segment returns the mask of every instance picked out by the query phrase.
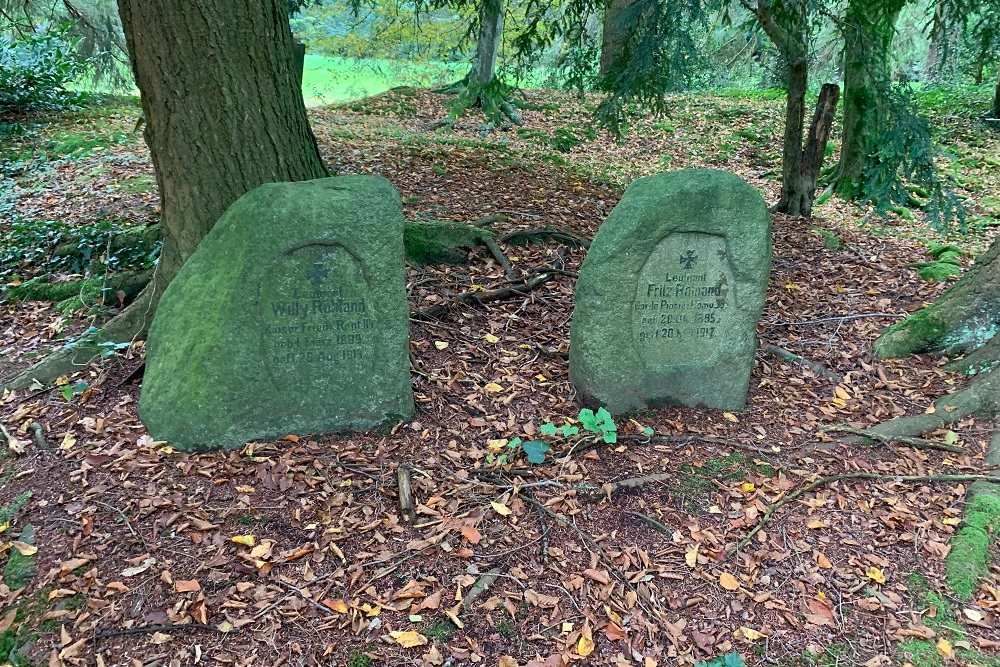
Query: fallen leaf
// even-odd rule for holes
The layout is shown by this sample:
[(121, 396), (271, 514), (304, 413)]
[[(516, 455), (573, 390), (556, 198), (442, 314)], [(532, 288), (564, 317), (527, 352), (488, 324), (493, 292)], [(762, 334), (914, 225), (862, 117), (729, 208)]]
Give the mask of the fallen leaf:
[(13, 541), (13, 547), (23, 556), (32, 556), (38, 552), (38, 547), (34, 545), (25, 543), (20, 541)]
[(232, 542), (246, 546), (251, 547), (255, 546), (256, 542), (254, 535), (250, 534), (245, 535), (240, 535), (232, 536), (230, 539)]
[(482, 538), (481, 535), (475, 526), (469, 525), (463, 525), (461, 529), (461, 533), (466, 540), (475, 545), (479, 543)]
[(581, 632), (581, 635), (577, 643), (576, 651), (580, 656), (587, 657), (595, 650), (595, 643), (592, 636), (592, 631), (588, 623), (585, 624)]
[(886, 578), (882, 570), (874, 566), (870, 566), (866, 571), (866, 576), (872, 580), (880, 584), (884, 584), (886, 582)]
[(194, 592), (201, 590), (201, 586), (197, 580), (193, 579), (189, 580), (177, 580), (174, 585), (175, 591), (179, 593)]
[(507, 506), (499, 502), (493, 501), (495, 502), (491, 502), (491, 506), (496, 512), (502, 516), (508, 516), (513, 512)]
[(499, 384), (494, 382), (490, 382), (484, 386), (485, 391), (492, 393), (499, 393), (504, 391), (504, 388)]
[(348, 611), (348, 607), (346, 603), (343, 599), (338, 599), (324, 598), (321, 603), (333, 611), (339, 613), (345, 613)]
[(935, 645), (938, 654), (943, 658), (951, 658), (954, 654), (954, 650), (950, 641), (942, 638), (937, 641)]
[(405, 648), (410, 648), (427, 644), (429, 639), (415, 630), (409, 630), (407, 631), (391, 631), (390, 635), (397, 643)]
[(741, 586), (735, 576), (725, 571), (719, 578), (719, 585), (724, 589), (730, 591), (737, 591)]
[(698, 551), (700, 545), (696, 544), (694, 546), (688, 549), (685, 553), (685, 561), (688, 566), (695, 569), (697, 562)]

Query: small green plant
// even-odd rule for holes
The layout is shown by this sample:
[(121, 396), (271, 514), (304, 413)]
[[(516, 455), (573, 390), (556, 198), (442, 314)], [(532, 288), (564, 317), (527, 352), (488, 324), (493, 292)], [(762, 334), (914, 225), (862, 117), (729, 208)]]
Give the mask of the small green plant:
[(745, 663), (739, 653), (731, 652), (731, 653), (715, 658), (706, 662), (697, 662), (694, 667), (744, 667)]
[(363, 651), (355, 650), (349, 656), (347, 662), (347, 667), (371, 667), (374, 663), (373, 658)]
[(961, 258), (964, 254), (962, 250), (955, 245), (930, 242), (928, 254), (934, 259), (930, 262), (920, 263), (912, 265), (918, 270), (918, 274), (921, 278), (932, 282), (945, 280), (950, 277), (962, 274)]
[[(575, 420), (568, 420), (559, 427), (550, 421), (543, 424), (539, 427), (540, 434), (553, 438), (559, 438), (566, 440), (580, 436), (581, 429), (591, 437), (595, 437), (606, 443), (612, 444), (617, 442), (617, 427), (610, 413), (602, 407), (595, 412), (588, 408), (582, 409)], [(487, 454), (486, 462), (506, 465), (519, 451), (524, 453), (529, 463), (536, 464), (544, 464), (546, 455), (553, 447), (546, 440), (536, 439), (524, 441), (518, 436), (503, 444), (506, 449), (504, 454)], [(646, 427), (643, 432), (648, 436), (653, 434), (653, 429)]]
[(424, 629), (424, 634), (429, 637), (433, 638), (445, 643), (449, 641), (454, 633), (456, 628), (450, 621), (444, 620), (438, 620), (433, 623)]

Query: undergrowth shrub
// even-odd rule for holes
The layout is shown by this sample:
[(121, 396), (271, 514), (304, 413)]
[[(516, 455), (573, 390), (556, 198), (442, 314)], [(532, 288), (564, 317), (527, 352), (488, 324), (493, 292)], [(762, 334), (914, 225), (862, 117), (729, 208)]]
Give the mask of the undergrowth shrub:
[(0, 115), (13, 112), (62, 110), (79, 104), (84, 100), (82, 93), (67, 90), (66, 86), (89, 69), (90, 61), (77, 55), (77, 43), (69, 34), (70, 25), (54, 27), (46, 24), (41, 26), (31, 35), (13, 37), (8, 35), (0, 35)]

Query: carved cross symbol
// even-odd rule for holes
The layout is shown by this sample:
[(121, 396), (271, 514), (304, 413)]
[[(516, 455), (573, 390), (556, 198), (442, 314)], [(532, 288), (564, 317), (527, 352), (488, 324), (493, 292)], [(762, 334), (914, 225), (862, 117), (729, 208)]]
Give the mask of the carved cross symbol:
[(318, 286), (329, 276), (329, 271), (323, 267), (321, 263), (315, 262), (306, 274), (306, 276), (314, 285)]
[(681, 265), (686, 269), (691, 269), (696, 264), (697, 258), (694, 251), (689, 249), (686, 253), (681, 255), (679, 259)]

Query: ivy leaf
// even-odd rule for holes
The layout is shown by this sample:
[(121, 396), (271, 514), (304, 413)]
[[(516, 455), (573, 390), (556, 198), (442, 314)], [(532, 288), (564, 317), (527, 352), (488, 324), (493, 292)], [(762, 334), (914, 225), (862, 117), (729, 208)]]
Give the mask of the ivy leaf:
[(567, 438), (574, 435), (578, 434), (580, 429), (567, 423), (562, 426), (562, 433), (563, 437)]
[(549, 444), (540, 440), (530, 440), (524, 442), (521, 446), (526, 455), (529, 462), (533, 464), (542, 464), (545, 460), (545, 454), (550, 448)]
[(593, 411), (588, 408), (583, 408), (577, 417), (584, 429), (596, 433), (598, 420)]
[(542, 434), (547, 435), (556, 435), (557, 429), (555, 425), (551, 422), (546, 422), (540, 426), (539, 430)]
[(604, 433), (603, 437), (603, 441), (609, 444), (613, 444), (617, 442), (617, 433), (613, 431)]
[(643, 429), (643, 434), (647, 436), (652, 436), (654, 433), (654, 429), (648, 426)]

